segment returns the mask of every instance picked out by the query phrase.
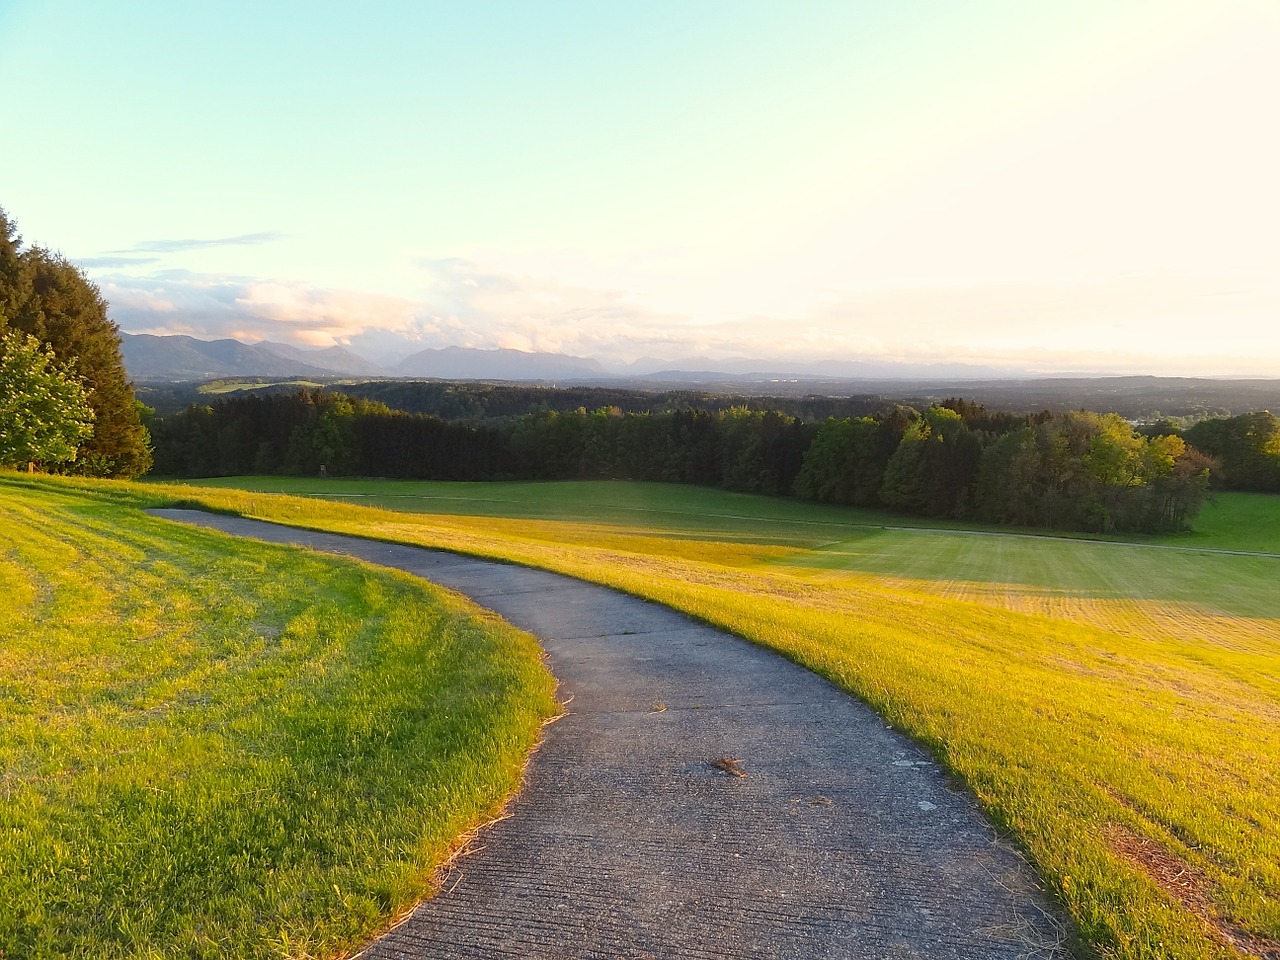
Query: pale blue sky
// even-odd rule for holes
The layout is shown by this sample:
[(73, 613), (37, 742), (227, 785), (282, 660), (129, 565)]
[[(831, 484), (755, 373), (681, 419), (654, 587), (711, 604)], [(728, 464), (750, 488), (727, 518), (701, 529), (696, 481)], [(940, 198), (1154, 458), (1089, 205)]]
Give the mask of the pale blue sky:
[(556, 350), (611, 359), (692, 354), (970, 361), (1063, 370), (1280, 374), (1280, 132), (1273, 116), (1280, 89), (1280, 1), (1266, 0), (987, 2), (301, 3), (0, 2), (0, 201), (28, 239), (60, 248), (100, 283), (123, 330), (353, 345), (369, 354), (451, 344)]

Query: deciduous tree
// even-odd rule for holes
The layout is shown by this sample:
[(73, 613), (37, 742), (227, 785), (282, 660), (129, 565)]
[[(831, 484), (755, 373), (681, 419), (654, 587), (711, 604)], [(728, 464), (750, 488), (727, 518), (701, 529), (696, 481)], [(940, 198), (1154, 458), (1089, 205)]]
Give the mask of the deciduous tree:
[(84, 387), (79, 378), (59, 367), (51, 350), (29, 335), (12, 330), (0, 335), (0, 466), (20, 466), (35, 463), (45, 466), (65, 463), (75, 459), (80, 445), (92, 435), (94, 416)]

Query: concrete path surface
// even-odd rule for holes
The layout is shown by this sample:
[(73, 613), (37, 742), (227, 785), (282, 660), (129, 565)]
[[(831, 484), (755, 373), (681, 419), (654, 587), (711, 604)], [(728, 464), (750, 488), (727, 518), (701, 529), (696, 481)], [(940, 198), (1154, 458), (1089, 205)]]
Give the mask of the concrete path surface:
[(310, 547), (404, 570), (456, 590), (541, 638), (568, 714), (549, 728), (506, 819), (483, 832), (445, 879), (441, 893), (360, 955), (369, 958), (1044, 958), (1064, 956), (1062, 929), (1030, 870), (923, 751), (887, 728), (874, 712), (815, 675), (763, 649), (655, 604), (551, 573), (440, 552), (185, 510), (157, 510), (157, 515), (249, 537)]

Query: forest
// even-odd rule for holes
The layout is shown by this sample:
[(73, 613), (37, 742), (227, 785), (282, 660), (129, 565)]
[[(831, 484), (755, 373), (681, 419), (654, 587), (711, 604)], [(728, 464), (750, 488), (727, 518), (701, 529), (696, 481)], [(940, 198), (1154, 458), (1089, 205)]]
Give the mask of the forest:
[(451, 480), (625, 479), (685, 483), (828, 502), (881, 507), (923, 516), (1090, 532), (1167, 531), (1186, 528), (1214, 484), (1233, 489), (1280, 489), (1280, 421), (1267, 412), (1205, 421), (1184, 432), (1141, 431), (1117, 415), (1083, 411), (1021, 415), (997, 412), (955, 397), (923, 409), (891, 404), (869, 415), (808, 420), (779, 411), (739, 407), (626, 412), (616, 406), (461, 421), (399, 411), (382, 402), (324, 390), (231, 396), (152, 421), (156, 474), (182, 477), (269, 473)]
[[(40, 462), (41, 468), (104, 477), (133, 477), (146, 473), (151, 464), (149, 440), (140, 419), (140, 408), (122, 362), (118, 327), (108, 318), (107, 303), (98, 289), (73, 262), (41, 246), (25, 245), (15, 223), (0, 208), (0, 338), (0, 357), (24, 346), (28, 337), (39, 347), (48, 351), (50, 365), (84, 391), (92, 427), (81, 443), (54, 463)], [(33, 419), (32, 409), (23, 396), (24, 385), (8, 379), (0, 393), (0, 430), (11, 440), (21, 421)], [(43, 456), (25, 445), (4, 443), (0, 461), (19, 466), (28, 460), (43, 461)], [(17, 339), (5, 334), (22, 334)]]

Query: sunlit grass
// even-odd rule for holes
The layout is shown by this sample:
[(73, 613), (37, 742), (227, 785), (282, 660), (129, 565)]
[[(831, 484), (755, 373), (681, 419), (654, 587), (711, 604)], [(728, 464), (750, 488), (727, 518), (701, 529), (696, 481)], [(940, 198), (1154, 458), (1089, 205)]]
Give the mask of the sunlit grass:
[(1183, 545), (1240, 550), (1247, 550), (1280, 554), (1280, 495), (1256, 493), (1223, 493), (1211, 498), (1201, 511), (1189, 533), (1163, 537), (1160, 542)]
[(550, 678), (530, 637), (414, 578), (350, 562), (187, 528), (148, 517), (135, 508), (152, 501), (126, 485), (57, 483), (0, 475), (0, 956), (11, 958), (272, 957), (333, 956), (359, 944), (429, 890), (429, 877), (464, 830), (491, 815), (513, 787), (543, 719), (556, 710)]
[(314, 496), (325, 500), (406, 512), (501, 518), (582, 521), (615, 525), (618, 530), (710, 539), (717, 534), (730, 541), (811, 546), (843, 538), (890, 522), (924, 526), (933, 524), (875, 510), (863, 510), (727, 492), (699, 486), (607, 481), (557, 482), (427, 482), (388, 480), (323, 479), (265, 476), (218, 478), (198, 481), (201, 486)]
[[(1085, 942), (1106, 955), (1137, 958), (1229, 956), (1228, 934), (1280, 940), (1280, 597), (1280, 560), (1105, 544), (879, 529), (863, 513), (816, 510), (794, 503), (671, 488), (617, 484), (607, 504), (608, 485), (588, 485), (578, 497), (562, 485), (491, 488), (488, 501), (459, 485), (452, 516), (368, 510), (341, 504), (231, 492), (171, 491), (207, 505), (291, 523), (456, 549), (546, 567), (661, 601), (775, 649), (834, 680), (930, 748), (971, 788), (995, 822), (1019, 840), (1080, 927)], [(1199, 916), (1155, 882), (1116, 838), (1147, 837), (1183, 865), (1204, 905)], [(545, 501), (551, 486), (562, 502), (556, 510)]]
[[(837, 585), (866, 581), (1094, 625), (1125, 634), (1181, 644), (1196, 652), (1208, 647), (1263, 655), (1265, 665), (1280, 645), (1280, 591), (1268, 588), (1280, 571), (1277, 558), (1154, 548), (1146, 545), (1107, 544), (1014, 537), (991, 537), (919, 531), (891, 531), (783, 558), (798, 575)], [(1251, 674), (1259, 665), (1252, 663), (1246, 668)]]
[(325, 383), (304, 378), (298, 378), (280, 381), (270, 381), (260, 380), (238, 381), (233, 380), (217, 381), (200, 385), (196, 391), (201, 394), (218, 395), (250, 390), (260, 389), (266, 386), (286, 386), (298, 389), (322, 389), (327, 386), (335, 385), (337, 381)]

